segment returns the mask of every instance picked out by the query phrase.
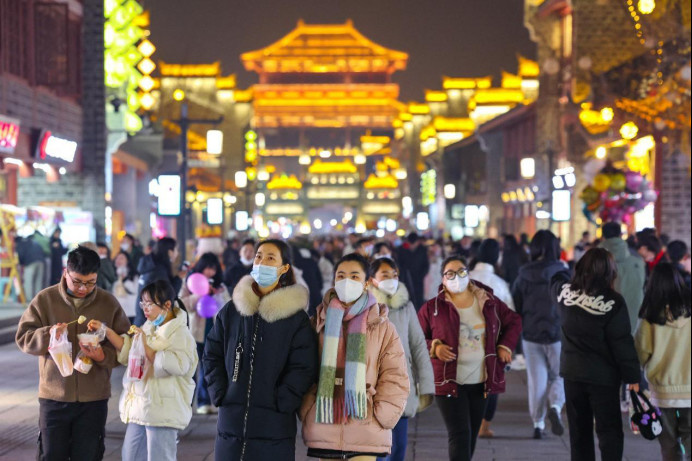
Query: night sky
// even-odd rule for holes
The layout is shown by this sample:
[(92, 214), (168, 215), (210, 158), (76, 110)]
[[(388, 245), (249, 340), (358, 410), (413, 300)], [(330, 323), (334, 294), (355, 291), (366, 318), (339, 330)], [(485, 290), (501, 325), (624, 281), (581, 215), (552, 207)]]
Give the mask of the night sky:
[(263, 48), (289, 33), (301, 18), (307, 23), (341, 23), (350, 18), (361, 33), (380, 45), (409, 53), (408, 69), (394, 73), (394, 80), (401, 85), (401, 100), (423, 100), (425, 89), (440, 89), (442, 75), (461, 77), (499, 76), (501, 69), (516, 72), (516, 53), (535, 59), (535, 47), (523, 25), (523, 0), (517, 0), (356, 0), (346, 1), (324, 0), (141, 0), (142, 5), (151, 11), (151, 39), (157, 48), (154, 59), (178, 63), (206, 63), (220, 60), (224, 74), (237, 73), (240, 88), (257, 82), (256, 74), (245, 72), (239, 57), (242, 52)]

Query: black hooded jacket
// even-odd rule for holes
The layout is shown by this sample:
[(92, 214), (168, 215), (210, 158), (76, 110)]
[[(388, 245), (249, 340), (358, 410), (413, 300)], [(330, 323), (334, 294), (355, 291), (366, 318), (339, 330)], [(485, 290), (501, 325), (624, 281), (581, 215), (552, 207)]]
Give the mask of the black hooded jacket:
[(521, 268), (512, 288), (512, 295), (517, 313), (521, 315), (523, 328), (522, 337), (528, 341), (541, 344), (550, 344), (560, 341), (560, 313), (556, 301), (551, 297), (550, 286), (551, 278), (558, 272), (566, 269), (560, 261), (552, 261), (540, 260), (528, 263)]

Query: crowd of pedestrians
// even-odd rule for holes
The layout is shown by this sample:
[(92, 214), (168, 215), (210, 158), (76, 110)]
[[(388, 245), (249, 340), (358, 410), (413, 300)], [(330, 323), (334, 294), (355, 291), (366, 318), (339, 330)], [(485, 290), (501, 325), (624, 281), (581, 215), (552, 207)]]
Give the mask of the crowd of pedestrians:
[[(18, 327), (16, 342), (24, 352), (40, 357), (38, 459), (102, 459), (111, 370), (120, 364), (127, 366), (119, 408), (121, 419), (127, 426), (121, 457), (127, 460), (175, 460), (177, 433), (189, 425), (193, 414), (217, 414), (216, 460), (294, 459), (298, 427), (309, 457), (322, 459), (405, 460), (409, 420), (435, 403), (447, 430), (449, 460), (472, 460), (477, 438), (493, 438), (492, 423), (509, 370), (526, 370), (528, 394), (527, 437), (546, 438), (548, 430), (559, 437), (569, 425), (572, 460), (595, 460), (594, 424), (602, 459), (621, 460), (624, 441), (622, 417), (631, 395), (646, 390), (661, 413), (660, 451), (664, 460), (690, 459), (691, 358), (690, 257), (686, 244), (646, 229), (624, 240), (620, 223), (605, 223), (595, 241), (586, 232), (569, 252), (551, 231), (495, 239), (429, 240), (417, 234), (381, 239), (356, 234), (280, 240), (232, 239), (221, 254), (202, 252), (191, 265), (179, 260), (176, 240), (166, 236), (143, 248), (128, 234), (113, 257), (108, 245), (85, 242), (66, 255), (57, 229), (44, 252), (34, 237), (18, 247), (32, 297)], [(41, 290), (39, 263), (49, 267), (51, 286)]]

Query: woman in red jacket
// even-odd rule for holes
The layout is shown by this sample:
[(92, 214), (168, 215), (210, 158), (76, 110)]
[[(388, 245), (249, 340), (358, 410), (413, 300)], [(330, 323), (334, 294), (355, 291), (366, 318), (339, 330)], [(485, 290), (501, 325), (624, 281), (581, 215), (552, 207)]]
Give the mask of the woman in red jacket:
[(442, 268), (443, 281), (437, 297), (426, 302), (420, 310), (418, 315), (431, 355), (435, 378), (437, 404), (441, 412), (448, 432), (450, 461), (466, 461), (472, 458), (478, 433), (484, 413), (487, 395), (505, 392), (504, 366), (511, 362), (512, 354), (521, 331), (521, 319), (493, 294), (492, 290), (478, 282), (470, 280), (464, 259), (458, 256), (451, 256), (444, 261)]

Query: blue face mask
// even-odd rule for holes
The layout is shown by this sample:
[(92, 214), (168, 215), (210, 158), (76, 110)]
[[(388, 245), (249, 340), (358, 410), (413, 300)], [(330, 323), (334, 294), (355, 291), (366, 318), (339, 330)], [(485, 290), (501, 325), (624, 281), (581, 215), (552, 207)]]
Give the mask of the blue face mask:
[(250, 274), (260, 287), (266, 288), (276, 283), (279, 277), (278, 274), (278, 267), (262, 265), (253, 265), (253, 268)]
[(167, 315), (167, 311), (162, 311), (155, 319), (151, 321), (152, 325), (156, 327), (157, 327), (163, 324), (165, 320)]

